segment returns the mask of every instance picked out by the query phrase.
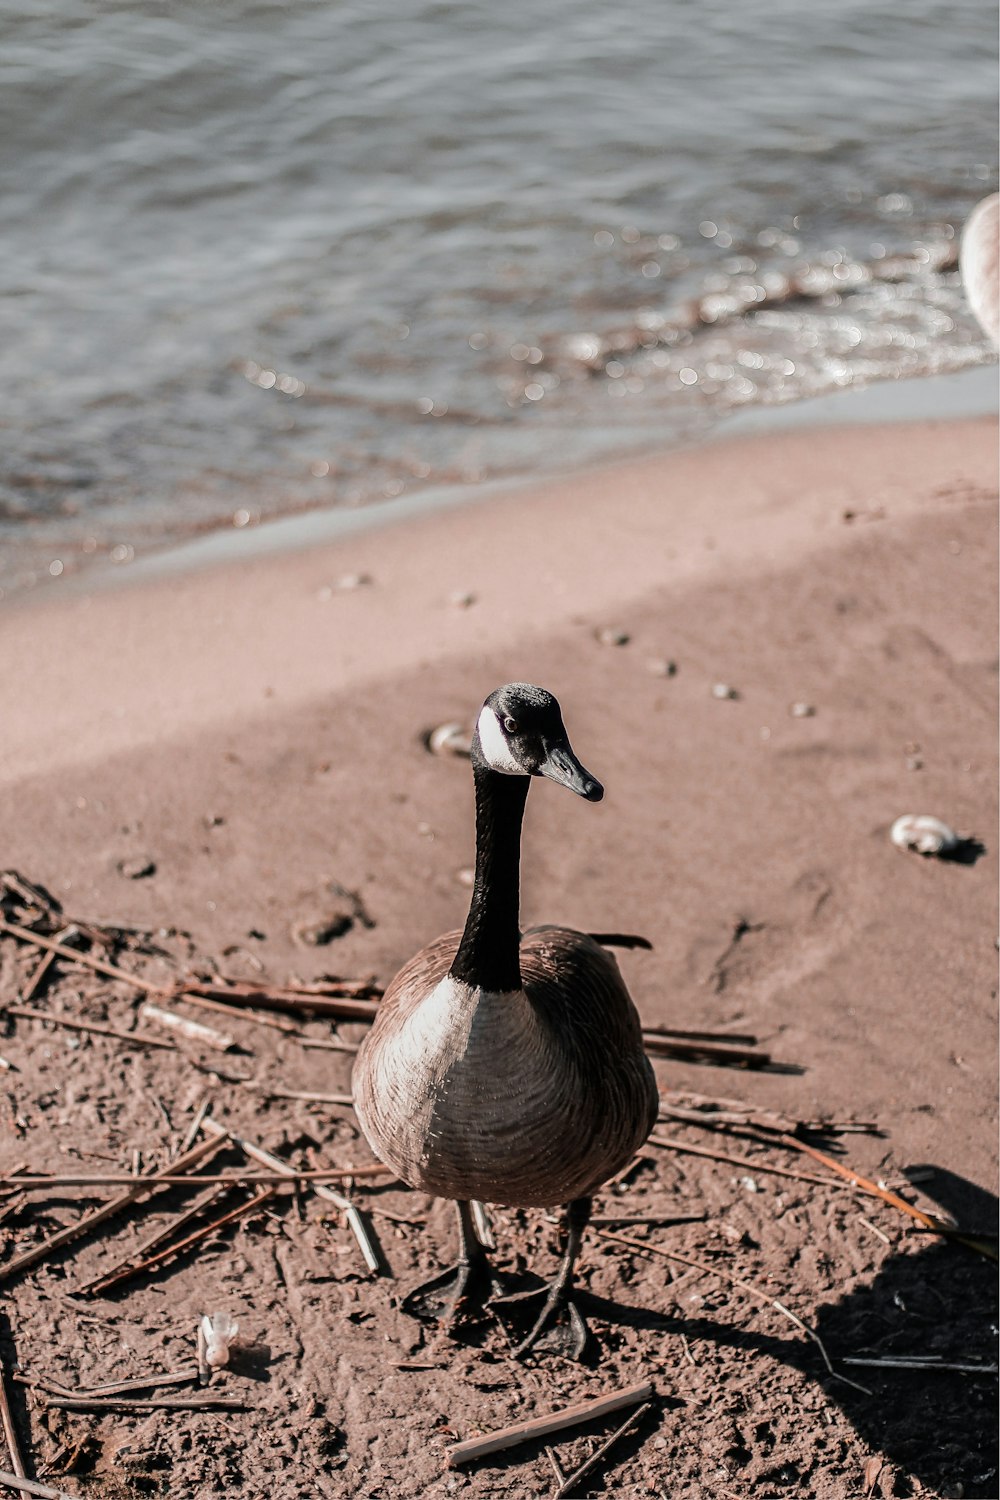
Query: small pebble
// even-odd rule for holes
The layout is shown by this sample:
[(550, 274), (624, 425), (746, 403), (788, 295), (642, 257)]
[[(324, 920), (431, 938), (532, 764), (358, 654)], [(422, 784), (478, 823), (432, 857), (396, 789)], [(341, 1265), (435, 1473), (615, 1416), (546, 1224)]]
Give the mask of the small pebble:
[(918, 771), (922, 769), (924, 763), (922, 759), (919, 755), (912, 755), (907, 756), (905, 764), (908, 771)]
[(121, 860), (117, 863), (117, 870), (123, 877), (135, 880), (153, 876), (156, 871), (156, 863), (149, 855), (141, 855)]
[(724, 683), (719, 682), (714, 684), (711, 690), (713, 697), (720, 700), (738, 700), (740, 696), (739, 692), (731, 686)]
[(618, 627), (606, 626), (598, 629), (595, 633), (597, 640), (604, 645), (620, 647), (628, 644), (631, 638), (628, 632)]
[(674, 660), (663, 658), (652, 658), (647, 661), (647, 670), (653, 675), (669, 677), (677, 676), (678, 666)]
[(462, 590), (458, 590), (450, 594), (448, 601), (453, 607), (460, 608), (469, 608), (477, 602), (477, 596), (474, 592)]
[(456, 881), (463, 886), (471, 888), (474, 884), (475, 874), (474, 868), (470, 867), (466, 867), (459, 869), (456, 873)]
[(789, 711), (792, 717), (799, 718), (805, 718), (815, 716), (816, 712), (815, 706), (806, 702), (796, 702), (791, 705)]

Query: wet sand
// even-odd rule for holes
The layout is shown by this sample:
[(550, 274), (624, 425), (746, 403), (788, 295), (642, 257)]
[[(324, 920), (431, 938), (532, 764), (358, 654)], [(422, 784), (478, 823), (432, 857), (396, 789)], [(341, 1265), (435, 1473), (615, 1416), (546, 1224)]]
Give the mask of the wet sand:
[[(49, 887), (73, 916), (189, 929), (200, 952), (262, 962), (271, 976), (374, 972), (384, 983), (419, 944), (463, 920), (473, 848), (468, 763), (427, 754), (423, 732), (449, 719), (469, 720), (486, 693), (505, 679), (534, 679), (558, 694), (576, 751), (608, 789), (597, 808), (541, 783), (528, 798), (523, 866), (522, 919), (646, 934), (654, 951), (622, 956), (623, 969), (647, 1023), (751, 1032), (792, 1072), (725, 1074), (679, 1063), (657, 1064), (661, 1086), (738, 1097), (795, 1116), (876, 1120), (884, 1135), (846, 1137), (848, 1160), (883, 1176), (920, 1163), (938, 1168), (911, 1196), (977, 1222), (996, 1187), (996, 456), (993, 423), (980, 419), (757, 436), (651, 459), (353, 536), (320, 548), (11, 607), (1, 627), (6, 696), (0, 806), (6, 865)], [(344, 1432), (345, 1476), (407, 1461), (428, 1487), (441, 1476), (440, 1446), (418, 1422), (401, 1437), (418, 1385), (378, 1397), (381, 1315), (341, 1345), (330, 1417)], [(887, 1431), (837, 1408), (841, 1445), (826, 1451), (789, 1419), (784, 1447), (811, 1495), (844, 1494)], [(893, 848), (887, 830), (902, 812), (932, 812), (986, 847), (967, 864), (920, 858)], [(849, 1266), (830, 1239), (827, 1270), (801, 1282), (814, 1292), (875, 1276), (907, 1239), (904, 1225), (870, 1202), (893, 1247), (852, 1229)], [(463, 1435), (510, 1418), (507, 1397), (476, 1398), (467, 1349), (449, 1376), (420, 1378)], [(725, 1364), (712, 1363), (699, 1441), (725, 1465), (726, 1390), (760, 1402), (760, 1371)], [(343, 1089), (349, 1062), (335, 1053), (294, 1054), (282, 1071), (290, 1089)], [(804, 1215), (771, 1268), (778, 1296), (830, 1226)], [(356, 892), (366, 915), (326, 948), (303, 947), (293, 932), (349, 902)], [(35, 1109), (38, 1131), (4, 1145), (4, 1158), (58, 1166), (61, 1132)], [(12, 1086), (24, 1110), (32, 1098), (31, 1063), (48, 1034), (22, 1020), (3, 1051), (24, 1070)], [(296, 1130), (237, 1091), (218, 1110), (270, 1142)], [(890, 1455), (922, 1495), (948, 1492), (930, 1450), (917, 1462), (913, 1434)], [(699, 1495), (696, 1459), (667, 1422), (676, 1495)], [(516, 1493), (525, 1471), (482, 1467), (465, 1482), (473, 1494)], [(712, 1493), (763, 1494), (778, 1481), (763, 1461), (724, 1491), (706, 1474)], [(621, 1471), (624, 1479), (668, 1482), (648, 1446)], [(655, 1305), (663, 1277), (640, 1258), (631, 1294)], [(94, 1087), (103, 1053), (87, 1047), (76, 1056), (74, 1088)], [(169, 1063), (153, 1074), (179, 1110), (192, 1107)], [(187, 1267), (170, 1284), (193, 1309), (205, 1287)], [(450, 1249), (451, 1222), (440, 1204), (431, 1213), (439, 1260)], [(644, 1333), (633, 1328), (624, 1346), (641, 1378)], [(118, 865), (150, 860), (156, 873), (128, 880)], [(560, 1404), (558, 1381), (536, 1397), (543, 1408)], [(565, 1398), (595, 1394), (602, 1378), (591, 1376)], [(352, 1291), (354, 1301), (387, 1296), (379, 1285)], [(342, 1478), (325, 1493), (369, 1494)], [(310, 1112), (310, 1130), (323, 1139), (323, 1113)], [(990, 1494), (966, 1473), (964, 1494)], [(315, 1350), (308, 1380), (323, 1380)]]

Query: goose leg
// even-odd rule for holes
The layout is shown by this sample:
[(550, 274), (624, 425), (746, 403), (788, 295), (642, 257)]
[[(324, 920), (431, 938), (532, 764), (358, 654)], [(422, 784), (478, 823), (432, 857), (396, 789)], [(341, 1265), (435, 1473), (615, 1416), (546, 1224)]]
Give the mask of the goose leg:
[(402, 1307), (405, 1312), (418, 1317), (435, 1319), (450, 1327), (465, 1314), (474, 1310), (481, 1311), (498, 1288), (487, 1256), (476, 1234), (469, 1203), (465, 1201), (456, 1201), (459, 1219), (460, 1250), (457, 1264), (415, 1288), (403, 1298)]
[[(518, 1358), (539, 1343), (544, 1333), (544, 1346), (577, 1360), (583, 1357), (589, 1338), (587, 1324), (572, 1297), (574, 1265), (582, 1243), (583, 1234), (592, 1212), (592, 1198), (574, 1199), (566, 1208), (568, 1236), (563, 1261), (555, 1278), (547, 1288), (503, 1299), (503, 1302), (526, 1301), (544, 1294), (545, 1299), (540, 1313), (529, 1333), (512, 1352)], [(559, 1313), (565, 1313), (565, 1320), (559, 1320)]]

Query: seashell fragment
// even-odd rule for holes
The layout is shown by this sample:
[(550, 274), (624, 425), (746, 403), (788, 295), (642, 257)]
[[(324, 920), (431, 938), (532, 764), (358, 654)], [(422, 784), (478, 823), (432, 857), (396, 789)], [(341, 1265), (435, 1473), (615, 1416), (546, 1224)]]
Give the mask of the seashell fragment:
[(948, 854), (956, 850), (961, 841), (958, 834), (948, 825), (941, 820), (929, 815), (906, 814), (896, 819), (890, 830), (890, 839), (899, 848), (910, 849), (924, 856), (938, 856)]
[(231, 1346), (239, 1331), (239, 1324), (227, 1313), (205, 1314), (201, 1321), (201, 1329), (205, 1342), (205, 1362), (212, 1369), (222, 1368), (229, 1362)]

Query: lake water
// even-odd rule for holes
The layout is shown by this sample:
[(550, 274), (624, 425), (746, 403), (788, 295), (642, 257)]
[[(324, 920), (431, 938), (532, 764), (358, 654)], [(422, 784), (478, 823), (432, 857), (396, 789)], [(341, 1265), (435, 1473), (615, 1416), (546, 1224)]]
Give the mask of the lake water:
[(99, 557), (128, 562), (168, 540), (317, 506), (359, 507), (421, 490), (536, 473), (699, 436), (734, 410), (882, 379), (962, 368), (994, 358), (964, 304), (953, 262), (957, 231), (974, 202), (996, 187), (996, 21), (993, 3), (761, 0), (504, 1), (175, 1), (159, 10), (111, 0), (53, 0), (41, 7), (1, 0), (0, 80), (3, 457), (0, 479), (0, 584), (6, 590), (59, 579)]

